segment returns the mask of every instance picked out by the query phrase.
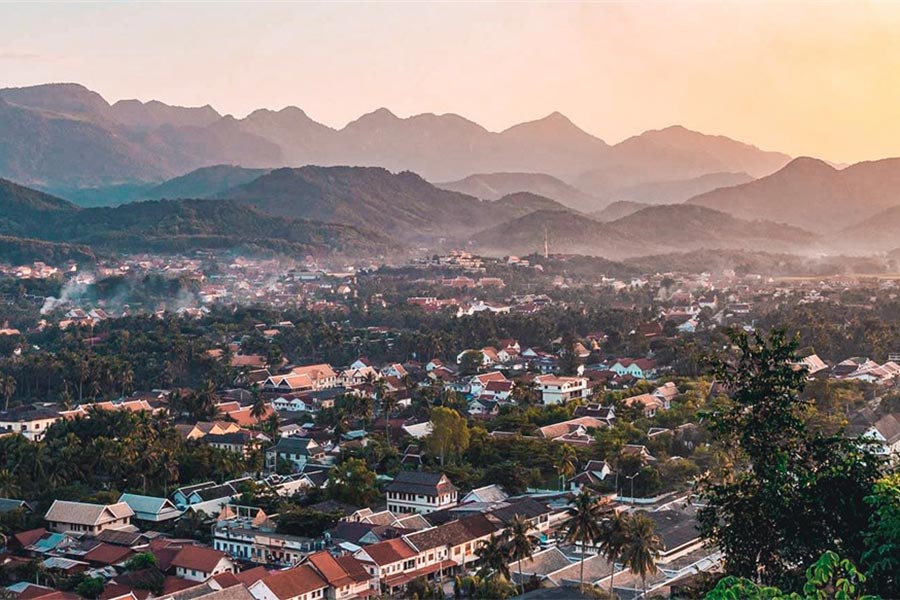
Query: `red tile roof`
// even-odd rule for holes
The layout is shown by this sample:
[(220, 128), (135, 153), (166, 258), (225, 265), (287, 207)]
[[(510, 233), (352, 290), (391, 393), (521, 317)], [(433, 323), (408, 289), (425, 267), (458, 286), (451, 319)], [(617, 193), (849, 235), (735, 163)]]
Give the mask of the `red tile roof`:
[(97, 565), (116, 565), (126, 560), (133, 552), (130, 548), (104, 543), (100, 543), (89, 551), (83, 556), (84, 560)]
[(416, 551), (412, 548), (402, 538), (397, 538), (367, 546), (363, 549), (366, 553), (377, 565), (382, 566), (392, 564), (405, 559), (411, 558), (417, 555)]
[(276, 597), (280, 599), (291, 598), (305, 594), (315, 590), (328, 587), (328, 583), (309, 565), (303, 565), (277, 572), (266, 577), (261, 580)]
[(184, 546), (178, 553), (171, 562), (172, 566), (199, 571), (205, 573), (211, 573), (218, 564), (221, 559), (226, 556), (223, 552), (210, 548), (198, 546)]

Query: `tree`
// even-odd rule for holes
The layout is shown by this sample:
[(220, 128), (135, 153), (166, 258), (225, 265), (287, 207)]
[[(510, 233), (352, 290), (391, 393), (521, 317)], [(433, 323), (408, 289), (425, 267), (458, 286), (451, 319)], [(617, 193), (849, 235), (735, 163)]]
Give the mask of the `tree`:
[(510, 576), (507, 560), (508, 555), (503, 541), (500, 537), (492, 535), (489, 539), (478, 547), (475, 552), (481, 561), (482, 565), (480, 572), (480, 576), (484, 577), (493, 573), (509, 580)]
[(582, 547), (579, 574), (580, 587), (584, 587), (584, 564), (586, 552), (586, 546), (598, 541), (601, 537), (604, 521), (610, 509), (607, 501), (598, 499), (587, 488), (583, 488), (581, 492), (571, 501), (568, 510), (568, 519), (566, 525), (565, 539), (569, 542), (580, 542)]
[(339, 465), (330, 469), (326, 491), (330, 498), (356, 506), (371, 506), (378, 495), (375, 485), (376, 477), (375, 473), (370, 470), (362, 459), (354, 458), (349, 458)]
[(10, 374), (5, 376), (0, 376), (0, 391), (4, 398), (4, 410), (8, 411), (9, 407), (9, 401), (16, 392), (16, 380)]
[(866, 501), (873, 511), (865, 536), (866, 550), (862, 556), (862, 561), (871, 586), (887, 597), (900, 589), (900, 474), (895, 473), (884, 477), (876, 482), (871, 495), (867, 497)]
[(653, 521), (642, 512), (638, 512), (629, 516), (625, 522), (624, 533), (624, 542), (622, 550), (622, 557), (624, 565), (633, 573), (641, 576), (642, 587), (645, 596), (647, 591), (646, 580), (647, 575), (657, 573), (656, 560), (659, 556), (662, 545), (660, 539), (654, 532), (655, 526)]
[(703, 504), (698, 513), (702, 535), (724, 552), (727, 572), (767, 584), (788, 586), (799, 577), (798, 566), (810, 563), (827, 550), (835, 548), (843, 555), (860, 556), (864, 550), (863, 536), (872, 510), (864, 502), (879, 474), (881, 459), (867, 446), (856, 440), (808, 432), (804, 419), (809, 405), (798, 398), (805, 379), (803, 371), (794, 369), (796, 341), (788, 340), (784, 332), (776, 329), (766, 338), (735, 331), (730, 336), (737, 353), (735, 358), (718, 358), (713, 361), (713, 375), (731, 392), (731, 398), (721, 400), (705, 418), (717, 444), (734, 448), (725, 471), (705, 474), (696, 486)]
[(253, 402), (250, 409), (250, 416), (254, 418), (259, 426), (262, 419), (267, 413), (268, 405), (258, 385), (255, 385), (253, 391)]
[(621, 560), (626, 541), (626, 527), (627, 517), (619, 513), (615, 513), (603, 523), (603, 529), (599, 538), (599, 548), (601, 553), (609, 563), (611, 568), (610, 583), (610, 590), (609, 595), (613, 598), (615, 567), (615, 563)]
[(523, 517), (516, 514), (508, 524), (504, 532), (509, 558), (517, 562), (517, 569), (522, 593), (524, 594), (524, 580), (522, 574), (522, 560), (531, 557), (533, 553), (531, 536), (529, 534), (530, 526), (527, 520)]
[(472, 375), (478, 372), (482, 368), (484, 360), (484, 355), (481, 351), (475, 350), (467, 350), (461, 355), (459, 364), (461, 375)]
[(104, 580), (99, 577), (87, 577), (81, 581), (75, 589), (76, 593), (81, 597), (93, 600), (97, 598), (102, 594), (104, 587)]
[(801, 598), (824, 600), (833, 598), (844, 600), (877, 600), (875, 596), (861, 595), (860, 589), (867, 579), (850, 560), (844, 559), (832, 551), (827, 551), (813, 564), (806, 569), (806, 580), (803, 586), (803, 595), (785, 592), (775, 586), (761, 586), (746, 578), (731, 576), (723, 577), (711, 591), (705, 596), (706, 600), (795, 600)]
[(126, 561), (125, 566), (126, 571), (135, 571), (158, 566), (158, 563), (155, 555), (150, 552), (142, 552), (134, 555)]
[(432, 433), (427, 436), (424, 440), (426, 447), (431, 454), (439, 457), (441, 466), (445, 465), (445, 459), (448, 453), (461, 454), (469, 447), (470, 434), (466, 420), (455, 410), (445, 407), (434, 407), (431, 412)]
[(566, 480), (572, 477), (576, 473), (577, 454), (573, 447), (566, 443), (561, 443), (558, 447), (554, 455), (554, 463), (559, 479), (560, 490), (564, 490)]

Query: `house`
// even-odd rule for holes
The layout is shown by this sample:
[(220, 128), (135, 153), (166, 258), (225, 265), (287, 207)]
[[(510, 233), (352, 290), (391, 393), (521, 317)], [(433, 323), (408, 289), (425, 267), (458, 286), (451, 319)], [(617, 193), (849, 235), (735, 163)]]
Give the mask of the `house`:
[(534, 378), (534, 382), (541, 394), (542, 403), (546, 405), (565, 404), (572, 400), (585, 398), (589, 396), (588, 379), (584, 377), (562, 377), (554, 375), (542, 375)]
[(230, 502), (241, 493), (237, 488), (242, 479), (220, 484), (212, 482), (205, 482), (200, 484), (179, 488), (173, 495), (173, 503), (180, 509), (206, 513), (211, 515), (218, 514), (222, 507)]
[(317, 364), (293, 368), (289, 373), (270, 376), (263, 384), (263, 391), (271, 393), (285, 393), (309, 390), (319, 390), (337, 386), (338, 375), (329, 364)]
[(245, 455), (252, 449), (254, 441), (263, 442), (270, 442), (269, 438), (261, 433), (242, 429), (237, 432), (222, 434), (211, 434), (204, 437), (203, 441), (213, 447), (240, 455)]
[(589, 416), (604, 422), (608, 425), (612, 425), (616, 418), (614, 405), (605, 407), (598, 403), (589, 404), (578, 406), (573, 413), (573, 417), (578, 417)]
[(350, 387), (366, 383), (367, 381), (381, 379), (381, 374), (371, 366), (356, 367), (352, 367), (340, 373), (339, 382), (343, 387)]
[(658, 411), (665, 408), (663, 400), (650, 393), (646, 393), (622, 399), (622, 403), (626, 406), (636, 408), (640, 407), (641, 412), (648, 417), (654, 416)]
[(497, 371), (476, 375), (470, 378), (468, 382), (468, 391), (473, 396), (478, 396), (485, 392), (488, 385), (493, 382), (508, 382), (507, 378), (501, 373)]
[(828, 365), (816, 354), (811, 354), (800, 359), (794, 363), (794, 368), (806, 370), (808, 375), (813, 375), (828, 369)]
[(876, 442), (880, 445), (879, 451), (880, 453), (894, 457), (900, 456), (900, 413), (893, 413), (881, 417), (864, 432), (862, 437), (869, 439)]
[(420, 513), (425, 514), (457, 504), (457, 489), (445, 475), (423, 472), (401, 471), (396, 477), (386, 488), (388, 510), (395, 514), (414, 513)]
[(0, 432), (17, 433), (31, 441), (40, 441), (44, 438), (46, 431), (50, 426), (61, 418), (60, 413), (51, 409), (27, 407), (22, 407), (0, 412)]
[(570, 489), (578, 488), (584, 486), (596, 486), (612, 473), (612, 469), (606, 461), (590, 460), (581, 471), (569, 480)]
[(362, 562), (352, 555), (334, 556), (324, 550), (310, 555), (307, 559), (307, 563), (327, 582), (328, 586), (326, 593), (326, 600), (343, 600), (364, 597), (371, 593), (371, 577)]
[(472, 502), (487, 503), (504, 502), (509, 496), (502, 488), (496, 484), (492, 484), (484, 487), (474, 489), (464, 496), (460, 503), (464, 504)]
[(235, 566), (232, 560), (225, 553), (211, 548), (192, 545), (188, 545), (181, 548), (172, 560), (171, 566), (175, 567), (177, 576), (194, 582), (203, 582), (215, 575), (226, 572), (235, 573)]
[(0, 498), (0, 514), (8, 513), (13, 511), (20, 510), (26, 513), (34, 513), (34, 508), (30, 503), (24, 500), (7, 498)]
[(492, 418), (499, 415), (499, 403), (495, 400), (488, 399), (483, 397), (479, 397), (473, 399), (468, 402), (468, 412), (471, 416), (481, 418)]
[(381, 375), (385, 377), (395, 377), (401, 379), (407, 375), (408, 375), (406, 368), (402, 365), (398, 363), (394, 363), (386, 366), (381, 369)]
[(620, 376), (629, 375), (641, 380), (653, 379), (656, 375), (656, 364), (654, 360), (650, 359), (632, 359), (625, 358), (616, 360), (608, 369)]
[(642, 463), (645, 464), (656, 460), (649, 451), (646, 446), (637, 444), (626, 444), (620, 451), (620, 457), (638, 457)]
[(592, 431), (606, 426), (605, 422), (595, 418), (587, 417), (578, 417), (554, 424), (541, 427), (537, 430), (538, 437), (554, 441), (565, 442), (574, 445), (589, 445), (595, 442)]
[(179, 517), (182, 513), (175, 505), (175, 504), (166, 498), (147, 496), (127, 493), (123, 493), (119, 498), (119, 502), (127, 504), (132, 510), (136, 520), (144, 521), (150, 523), (158, 523), (171, 520)]
[(354, 553), (355, 557), (364, 564), (366, 569), (371, 577), (371, 586), (377, 593), (383, 591), (389, 594), (395, 589), (399, 588), (406, 584), (409, 580), (407, 573), (412, 573), (416, 568), (417, 550), (402, 538), (395, 538), (364, 547)]
[(315, 462), (324, 459), (325, 451), (315, 440), (303, 437), (281, 437), (277, 443), (266, 451), (266, 464), (268, 469), (274, 470), (279, 460), (290, 461), (298, 470), (302, 469), (307, 462)]
[(325, 600), (328, 583), (311, 565), (306, 564), (275, 572), (259, 580), (248, 588), (253, 597), (259, 600)]
[(667, 410), (671, 408), (671, 403), (680, 393), (676, 385), (672, 382), (668, 382), (663, 385), (656, 388), (650, 393), (662, 403), (663, 408)]
[(57, 532), (78, 532), (96, 535), (106, 529), (120, 529), (130, 526), (134, 511), (124, 502), (106, 505), (67, 501), (63, 500), (55, 500), (44, 517), (50, 529)]

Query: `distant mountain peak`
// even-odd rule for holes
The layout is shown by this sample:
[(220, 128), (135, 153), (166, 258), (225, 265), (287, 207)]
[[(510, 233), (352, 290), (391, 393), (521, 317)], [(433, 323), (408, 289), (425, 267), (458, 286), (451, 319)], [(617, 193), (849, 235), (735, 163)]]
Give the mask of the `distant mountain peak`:
[(800, 156), (792, 160), (782, 168), (782, 171), (799, 171), (822, 172), (836, 172), (836, 169), (823, 160), (817, 158), (805, 156)]

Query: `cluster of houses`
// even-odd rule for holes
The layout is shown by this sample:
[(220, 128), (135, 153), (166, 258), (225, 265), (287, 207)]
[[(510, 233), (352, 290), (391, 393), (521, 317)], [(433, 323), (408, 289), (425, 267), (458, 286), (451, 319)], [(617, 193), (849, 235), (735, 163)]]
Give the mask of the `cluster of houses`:
[[(527, 583), (544, 587), (572, 586), (583, 556), (587, 582), (605, 586), (614, 573), (616, 589), (633, 593), (640, 583), (619, 566), (607, 563), (595, 548), (572, 547), (560, 538), (571, 496), (568, 492), (538, 492), (512, 497), (496, 484), (461, 494), (445, 474), (403, 470), (385, 486), (386, 507), (355, 507), (328, 500), (309, 509), (341, 515), (337, 523), (315, 539), (278, 531), (278, 515), (236, 502), (241, 481), (183, 487), (164, 499), (125, 493), (113, 505), (56, 500), (44, 515), (45, 527), (12, 534), (0, 559), (6, 565), (38, 560), (47, 571), (67, 576), (81, 574), (103, 580), (102, 600), (144, 600), (148, 598), (292, 600), (352, 599), (404, 593), (407, 584), (418, 579), (444, 582), (475, 571), (481, 545), (503, 532), (513, 519), (523, 519), (539, 546), (532, 557), (523, 562), (521, 572)], [(659, 573), (651, 581), (651, 587), (664, 586), (716, 564), (718, 553), (702, 546), (692, 506), (683, 499), (669, 501), (645, 507), (663, 542)], [(161, 533), (162, 525), (198, 505), (208, 510), (211, 541), (206, 544)], [(17, 598), (78, 598), (44, 584), (22, 581), (6, 588)], [(0, 511), (31, 510), (27, 502), (0, 500)], [(603, 471), (605, 465), (588, 465), (587, 469)], [(138, 567), (133, 562), (152, 555)]]

